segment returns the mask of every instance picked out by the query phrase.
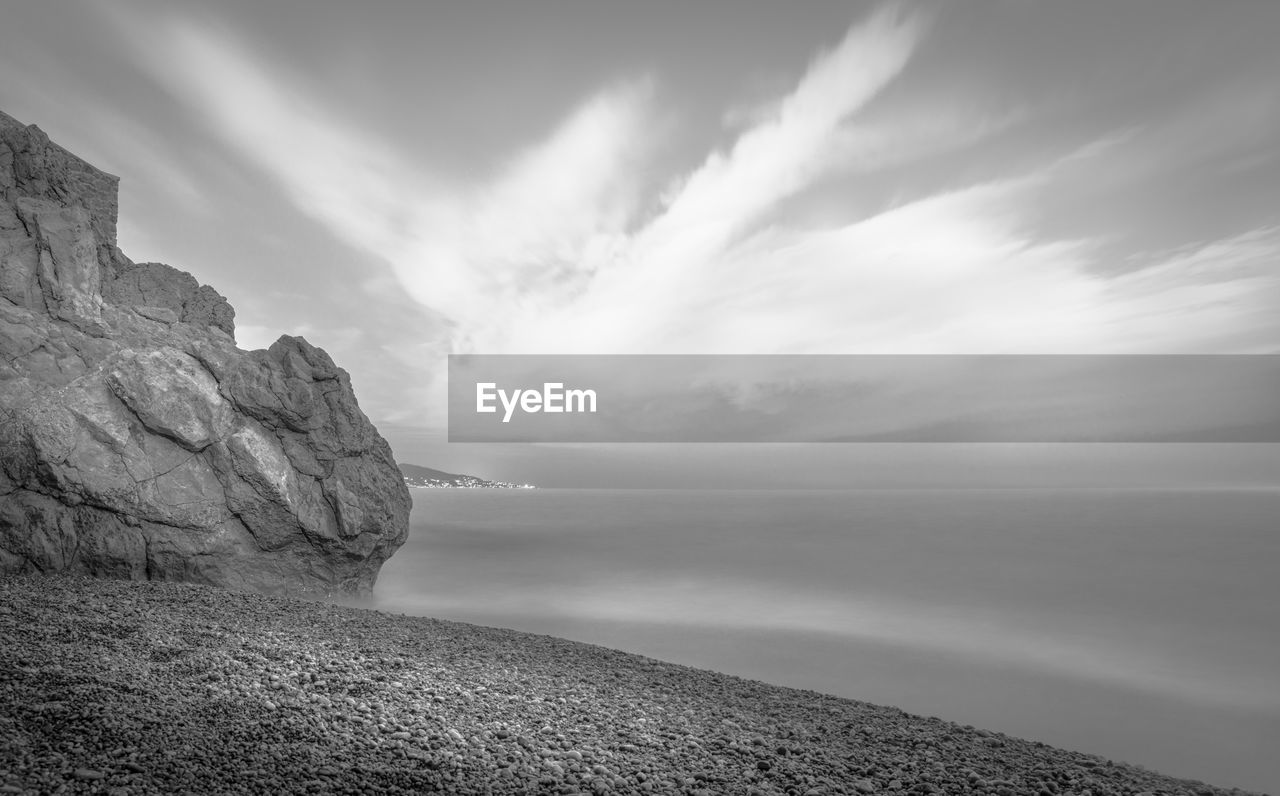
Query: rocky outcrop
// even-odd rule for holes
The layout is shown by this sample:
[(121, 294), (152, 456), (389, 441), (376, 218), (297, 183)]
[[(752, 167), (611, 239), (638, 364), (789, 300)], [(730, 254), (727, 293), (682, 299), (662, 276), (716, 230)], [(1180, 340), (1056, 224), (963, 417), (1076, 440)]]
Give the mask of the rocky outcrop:
[(302, 338), (284, 336), (267, 350), (244, 352), (234, 344), (234, 311), (221, 295), (181, 271), (159, 263), (134, 264), (116, 248), (116, 180), (49, 141), (44, 133), (0, 113), (0, 571), (67, 571), (135, 579), (186, 580), (263, 591), (367, 593), (381, 565), (406, 538), (410, 499), (388, 445), (358, 407), (347, 373)]
[(103, 285), (102, 295), (106, 301), (122, 306), (133, 307), (136, 312), (154, 320), (169, 322), (179, 321), (219, 329), (234, 336), (234, 310), (213, 287), (200, 285), (191, 275), (161, 263), (122, 263), (116, 269), (112, 279)]

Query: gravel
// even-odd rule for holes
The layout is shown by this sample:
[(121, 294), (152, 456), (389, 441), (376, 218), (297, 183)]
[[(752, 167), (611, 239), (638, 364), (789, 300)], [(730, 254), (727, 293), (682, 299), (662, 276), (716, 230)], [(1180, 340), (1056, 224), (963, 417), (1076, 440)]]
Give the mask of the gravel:
[(117, 581), (61, 576), (0, 577), (0, 793), (203, 794), (402, 794), (975, 794), (1036, 796), (1237, 793), (1076, 752), (820, 693), (784, 688), (552, 637), (293, 599), (238, 593), (192, 584)]

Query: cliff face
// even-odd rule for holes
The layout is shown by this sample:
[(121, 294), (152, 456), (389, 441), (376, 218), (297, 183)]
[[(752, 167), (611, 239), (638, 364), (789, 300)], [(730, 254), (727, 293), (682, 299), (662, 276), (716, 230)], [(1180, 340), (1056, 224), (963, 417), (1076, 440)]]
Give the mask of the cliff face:
[(244, 352), (234, 345), (234, 312), (223, 297), (187, 274), (160, 263), (133, 264), (116, 248), (117, 181), (52, 143), (44, 133), (0, 113), (0, 571), (65, 571), (137, 579), (188, 580), (262, 591), (367, 593), (381, 565), (406, 539), (410, 497), (387, 444), (357, 406), (347, 373), (302, 338), (284, 336), (267, 350)]

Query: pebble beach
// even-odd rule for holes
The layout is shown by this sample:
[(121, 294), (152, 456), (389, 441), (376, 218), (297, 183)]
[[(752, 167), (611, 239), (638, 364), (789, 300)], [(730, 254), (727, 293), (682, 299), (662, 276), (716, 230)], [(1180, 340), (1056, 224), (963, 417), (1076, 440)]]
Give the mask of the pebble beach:
[(1049, 796), (1158, 794), (1196, 796), (1244, 792), (1173, 778), (1115, 761), (852, 700), (775, 686), (552, 637), (304, 600), (233, 592), (201, 585), (32, 575), (0, 577), (0, 793), (29, 794), (634, 794), (969, 794)]

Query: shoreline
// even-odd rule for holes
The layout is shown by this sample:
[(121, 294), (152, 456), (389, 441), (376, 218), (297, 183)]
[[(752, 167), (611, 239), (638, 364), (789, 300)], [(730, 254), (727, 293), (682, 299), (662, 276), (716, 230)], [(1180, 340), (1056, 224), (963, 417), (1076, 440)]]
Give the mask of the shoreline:
[(322, 602), (242, 593), (190, 584), (28, 575), (0, 579), (0, 793), (238, 793), (561, 793), (952, 794), (1210, 794), (1246, 793), (1171, 777), (1098, 757), (858, 701), (752, 681), (559, 638)]

